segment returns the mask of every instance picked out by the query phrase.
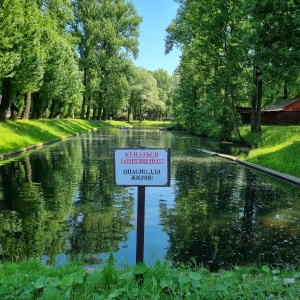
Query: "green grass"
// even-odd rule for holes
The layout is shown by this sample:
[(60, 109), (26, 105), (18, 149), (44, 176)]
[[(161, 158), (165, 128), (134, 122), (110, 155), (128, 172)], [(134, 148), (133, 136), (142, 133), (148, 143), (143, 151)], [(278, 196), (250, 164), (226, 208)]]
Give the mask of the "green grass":
[[(171, 299), (210, 299), (299, 299), (300, 289), (299, 273), (298, 269), (271, 269), (267, 266), (257, 267), (237, 267), (229, 271), (221, 270), (217, 273), (211, 273), (207, 269), (190, 266), (173, 267), (167, 262), (162, 263), (158, 261), (152, 266), (141, 264), (131, 267), (120, 269), (115, 268), (113, 255), (111, 256), (107, 264), (103, 269), (91, 272), (83, 269), (77, 265), (71, 264), (57, 268), (50, 268), (43, 266), (38, 260), (32, 260), (18, 264), (6, 263), (0, 266), (0, 299), (7, 299), (99, 299), (141, 299)], [(137, 274), (143, 274), (143, 284), (135, 279)]]
[(262, 129), (263, 133), (260, 137), (250, 134), (250, 127), (243, 127), (241, 131), (242, 135), (249, 144), (256, 145), (257, 147), (251, 150), (247, 156), (241, 158), (253, 163), (281, 172), (289, 174), (300, 178), (300, 163), (298, 157), (300, 150), (300, 126), (263, 126)]
[[(16, 122), (8, 121), (0, 123), (0, 133), (1, 137), (0, 142), (0, 154), (6, 153), (12, 151), (21, 149), (25, 147), (36, 145), (57, 139), (70, 136), (74, 134), (89, 130), (98, 127), (119, 126), (125, 122), (113, 121), (108, 121), (106, 122), (90, 120), (82, 120), (76, 119), (74, 120), (37, 120), (25, 121), (19, 120)], [(131, 125), (125, 123), (126, 127)]]
[(117, 127), (123, 125), (127, 127), (150, 128), (164, 128), (169, 126), (171, 122), (155, 121), (148, 121), (127, 123), (123, 121), (103, 121), (71, 119), (63, 120), (35, 120), (25, 121), (19, 120), (16, 122), (10, 121), (0, 122), (0, 154), (9, 152), (27, 147), (36, 145), (57, 139), (66, 137), (98, 127)]

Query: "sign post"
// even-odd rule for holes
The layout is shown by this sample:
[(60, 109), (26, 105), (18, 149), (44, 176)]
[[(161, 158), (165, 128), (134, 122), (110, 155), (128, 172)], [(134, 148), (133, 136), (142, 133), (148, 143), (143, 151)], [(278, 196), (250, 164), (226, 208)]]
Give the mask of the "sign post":
[[(136, 260), (136, 263), (143, 262), (144, 258), (144, 232), (145, 210), (145, 186), (170, 186), (170, 148), (142, 148), (132, 148), (134, 149), (121, 148), (115, 149), (114, 158), (114, 171), (115, 185), (120, 186), (138, 186), (137, 222)], [(143, 278), (139, 274), (138, 278)]]
[(139, 186), (138, 189), (138, 193), (137, 214), (137, 226), (136, 253), (136, 263), (143, 262), (144, 258), (144, 230), (145, 210), (145, 186)]

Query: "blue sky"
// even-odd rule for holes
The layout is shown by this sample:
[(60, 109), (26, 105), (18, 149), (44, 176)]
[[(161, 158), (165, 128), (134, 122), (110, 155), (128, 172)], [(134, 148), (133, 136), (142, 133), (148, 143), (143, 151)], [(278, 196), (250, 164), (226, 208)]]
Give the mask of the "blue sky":
[(175, 0), (131, 0), (135, 7), (139, 16), (143, 17), (143, 21), (140, 26), (139, 49), (139, 54), (138, 59), (133, 62), (138, 67), (143, 67), (149, 70), (156, 70), (160, 68), (167, 70), (171, 76), (179, 63), (180, 50), (176, 49), (172, 50), (173, 51), (165, 56), (165, 45), (166, 29), (176, 15), (178, 4), (173, 1)]

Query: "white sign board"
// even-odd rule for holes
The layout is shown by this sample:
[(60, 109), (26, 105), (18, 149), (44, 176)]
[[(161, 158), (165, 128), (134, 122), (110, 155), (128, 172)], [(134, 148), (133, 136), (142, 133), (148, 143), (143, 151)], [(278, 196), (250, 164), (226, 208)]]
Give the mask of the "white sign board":
[(119, 149), (115, 149), (114, 157), (115, 173), (115, 184), (121, 186), (170, 186), (170, 149), (160, 148), (135, 148), (131, 149), (121, 148)]

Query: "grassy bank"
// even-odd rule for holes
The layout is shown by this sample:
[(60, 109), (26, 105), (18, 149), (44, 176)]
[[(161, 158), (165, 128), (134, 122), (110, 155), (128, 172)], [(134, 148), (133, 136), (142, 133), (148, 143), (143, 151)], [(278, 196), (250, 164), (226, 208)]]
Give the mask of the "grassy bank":
[[(47, 120), (31, 121), (27, 122), (23, 121), (14, 122), (8, 121), (0, 124), (0, 154), (1, 154), (64, 137), (98, 127), (118, 126), (123, 125), (138, 128), (146, 129), (153, 128), (151, 129), (165, 128), (170, 126), (170, 122), (144, 121), (141, 123), (136, 121), (129, 124), (125, 122), (117, 121), (108, 121), (104, 122), (100, 121), (84, 120)], [(241, 128), (241, 133), (244, 139), (250, 144), (257, 146), (250, 151), (248, 155), (242, 154), (240, 158), (271, 169), (298, 177), (300, 177), (300, 164), (297, 158), (300, 151), (300, 126), (263, 126), (263, 134), (259, 137), (251, 134), (249, 125)]]
[[(181, 267), (175, 268), (166, 263), (157, 262), (154, 266), (137, 265), (132, 268), (116, 269), (112, 257), (106, 266), (101, 270), (89, 272), (73, 264), (57, 268), (49, 268), (42, 266), (40, 262), (33, 260), (17, 264), (6, 263), (0, 266), (0, 299), (9, 299), (99, 299), (148, 299), (236, 299), (299, 299), (300, 291), (300, 273), (294, 269), (278, 270), (271, 270), (267, 265), (260, 268), (254, 267), (238, 267), (230, 271), (221, 270), (217, 273), (212, 273), (203, 268)], [(144, 282), (143, 286), (139, 285), (135, 279), (137, 274), (143, 274)]]
[(263, 133), (260, 137), (251, 134), (249, 126), (244, 126), (241, 131), (242, 135), (248, 143), (257, 146), (251, 150), (247, 156), (241, 156), (241, 158), (253, 163), (278, 171), (298, 177), (300, 177), (300, 163), (298, 157), (300, 150), (300, 126), (262, 126)]
[(56, 139), (70, 136), (76, 133), (82, 132), (93, 128), (100, 127), (118, 126), (125, 123), (124, 122), (110, 121), (105, 122), (90, 120), (81, 120), (78, 119), (74, 120), (40, 120), (24, 121), (20, 120), (17, 122), (8, 121), (0, 124), (1, 139), (0, 140), (0, 154), (20, 149), (26, 147), (54, 140)]
[(73, 120), (38, 120), (24, 121), (20, 120), (17, 122), (8, 121), (0, 123), (0, 154), (6, 153), (11, 151), (18, 150), (25, 147), (31, 146), (61, 138), (70, 136), (76, 133), (79, 133), (93, 128), (102, 127), (115, 127), (123, 125), (127, 127), (150, 128), (159, 128), (166, 127), (170, 124), (169, 122), (145, 121), (141, 123), (139, 122), (132, 122), (131, 124), (121, 121), (109, 121), (81, 120), (77, 119)]

